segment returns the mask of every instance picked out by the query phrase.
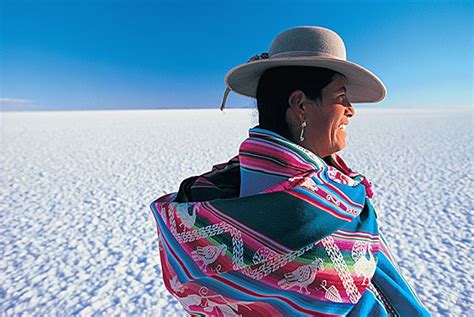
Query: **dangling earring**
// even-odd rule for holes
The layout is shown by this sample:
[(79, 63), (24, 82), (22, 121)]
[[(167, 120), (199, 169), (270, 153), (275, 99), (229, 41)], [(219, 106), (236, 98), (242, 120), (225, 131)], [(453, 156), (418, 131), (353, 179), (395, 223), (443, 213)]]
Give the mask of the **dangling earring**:
[(306, 121), (304, 120), (301, 124), (301, 131), (299, 139), (301, 142), (304, 141), (304, 129), (307, 125)]

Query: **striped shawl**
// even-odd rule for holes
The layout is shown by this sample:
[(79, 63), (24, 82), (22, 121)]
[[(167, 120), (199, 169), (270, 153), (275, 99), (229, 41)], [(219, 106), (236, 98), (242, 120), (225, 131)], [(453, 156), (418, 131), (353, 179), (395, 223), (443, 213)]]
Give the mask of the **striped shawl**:
[(257, 127), (250, 130), (250, 136), (241, 145), (239, 154), (227, 163), (217, 165), (208, 173), (185, 180), (177, 193), (169, 194), (155, 201), (150, 205), (158, 227), (160, 259), (166, 288), (183, 306), (187, 313), (198, 316), (424, 316), (429, 315), (398, 271), (377, 225), (377, 216), (369, 198), (372, 194), (369, 183), (365, 177), (349, 169), (342, 159), (336, 155), (323, 159), (277, 134)]

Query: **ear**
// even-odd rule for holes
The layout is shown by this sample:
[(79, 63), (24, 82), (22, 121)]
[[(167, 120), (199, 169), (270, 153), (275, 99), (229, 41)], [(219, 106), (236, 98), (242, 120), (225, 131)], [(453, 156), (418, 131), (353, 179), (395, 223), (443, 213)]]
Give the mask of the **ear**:
[(289, 108), (296, 114), (298, 118), (302, 121), (306, 118), (306, 107), (305, 103), (306, 99), (306, 96), (304, 92), (300, 90), (295, 90), (289, 95), (288, 100)]

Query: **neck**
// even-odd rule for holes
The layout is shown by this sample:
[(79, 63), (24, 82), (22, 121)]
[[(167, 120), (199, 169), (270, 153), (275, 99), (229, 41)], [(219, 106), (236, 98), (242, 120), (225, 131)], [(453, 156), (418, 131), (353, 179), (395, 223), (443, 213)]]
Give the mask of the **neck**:
[(324, 157), (335, 155), (324, 151), (321, 151), (321, 149), (311, 145), (310, 141), (306, 139), (303, 141), (294, 141), (293, 139), (293, 142), (306, 149), (310, 151), (320, 158), (326, 158)]

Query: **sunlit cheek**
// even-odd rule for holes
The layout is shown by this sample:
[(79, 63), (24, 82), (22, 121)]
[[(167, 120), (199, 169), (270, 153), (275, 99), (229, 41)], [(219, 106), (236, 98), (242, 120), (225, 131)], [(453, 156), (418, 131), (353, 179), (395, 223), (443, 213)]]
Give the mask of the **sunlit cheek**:
[(333, 135), (332, 142), (334, 144), (338, 144), (336, 143), (340, 140), (341, 136), (340, 133), (341, 133), (340, 129), (336, 126), (334, 126), (333, 129), (332, 137)]
[(346, 141), (346, 135), (345, 131), (341, 130), (342, 129), (337, 128), (335, 136), (335, 145), (341, 149), (344, 147), (345, 147)]

